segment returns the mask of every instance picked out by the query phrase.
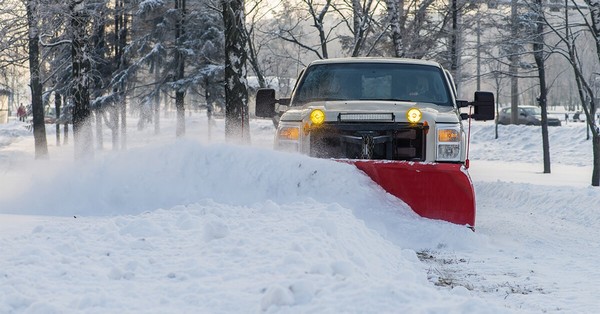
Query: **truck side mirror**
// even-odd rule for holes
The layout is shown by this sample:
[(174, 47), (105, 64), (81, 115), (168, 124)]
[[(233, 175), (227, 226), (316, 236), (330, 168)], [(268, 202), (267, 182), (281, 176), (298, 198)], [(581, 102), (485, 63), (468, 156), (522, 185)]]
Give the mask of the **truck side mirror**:
[(255, 114), (257, 117), (270, 118), (274, 117), (276, 113), (275, 110), (276, 99), (275, 96), (275, 89), (258, 89), (256, 96), (256, 101)]
[(472, 104), (474, 108), (474, 113), (471, 117), (475, 120), (493, 120), (495, 116), (494, 111), (494, 97), (493, 93), (489, 92), (485, 92), (477, 91), (474, 95), (474, 100)]

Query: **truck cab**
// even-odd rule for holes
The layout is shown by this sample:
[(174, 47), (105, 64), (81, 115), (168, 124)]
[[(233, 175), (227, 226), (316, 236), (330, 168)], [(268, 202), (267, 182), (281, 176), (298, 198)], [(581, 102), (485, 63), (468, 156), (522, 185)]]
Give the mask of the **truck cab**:
[(478, 120), (494, 120), (493, 94), (484, 92), (475, 92), (474, 102), (458, 101), (451, 75), (436, 62), (409, 59), (363, 58), (343, 58), (313, 61), (302, 73), (289, 99), (276, 99), (274, 91), (269, 89), (259, 90), (256, 99), (256, 115), (260, 117), (279, 117), (274, 147), (283, 150), (294, 151), (321, 158), (383, 160), (464, 163), (466, 156), (466, 138), (462, 123), (466, 115), (460, 113), (460, 107), (474, 105), (475, 111), (471, 117)]

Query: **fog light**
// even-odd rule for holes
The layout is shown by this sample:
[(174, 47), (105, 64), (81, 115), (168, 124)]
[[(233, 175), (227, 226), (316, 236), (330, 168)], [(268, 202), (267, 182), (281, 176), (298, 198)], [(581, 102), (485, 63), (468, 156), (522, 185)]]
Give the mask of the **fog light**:
[(417, 108), (412, 108), (407, 111), (406, 115), (408, 122), (413, 123), (413, 124), (417, 123), (421, 120), (422, 116), (422, 115), (421, 111)]
[(318, 125), (322, 124), (325, 120), (325, 114), (322, 110), (318, 109), (314, 109), (310, 114), (310, 119), (313, 124)]

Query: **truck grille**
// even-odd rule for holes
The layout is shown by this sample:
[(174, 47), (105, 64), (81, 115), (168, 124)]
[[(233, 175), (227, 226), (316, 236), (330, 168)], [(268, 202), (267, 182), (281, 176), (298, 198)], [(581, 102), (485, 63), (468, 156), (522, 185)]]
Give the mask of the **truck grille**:
[(425, 148), (427, 125), (419, 124), (413, 125), (406, 123), (354, 123), (332, 122), (310, 129), (310, 155), (314, 157), (327, 158), (368, 159), (391, 160), (425, 161), (426, 153)]

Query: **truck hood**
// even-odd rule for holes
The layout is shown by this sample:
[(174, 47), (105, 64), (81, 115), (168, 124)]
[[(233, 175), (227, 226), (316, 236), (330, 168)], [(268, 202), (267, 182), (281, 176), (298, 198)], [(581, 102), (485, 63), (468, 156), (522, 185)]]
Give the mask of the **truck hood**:
[(434, 121), (438, 123), (457, 123), (459, 120), (454, 107), (444, 106), (439, 106), (431, 103), (390, 101), (355, 100), (357, 101), (335, 101), (317, 102), (309, 103), (301, 107), (291, 107), (281, 118), (282, 121), (302, 121), (307, 118), (310, 113), (313, 109), (320, 109), (324, 111), (326, 115), (326, 121), (337, 121), (338, 113), (394, 113), (397, 122), (406, 122), (406, 111), (411, 108), (415, 107), (421, 110), (423, 114), (423, 120), (428, 121)]

